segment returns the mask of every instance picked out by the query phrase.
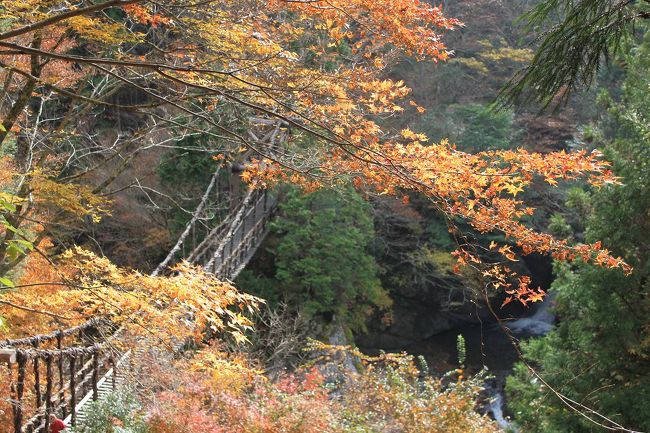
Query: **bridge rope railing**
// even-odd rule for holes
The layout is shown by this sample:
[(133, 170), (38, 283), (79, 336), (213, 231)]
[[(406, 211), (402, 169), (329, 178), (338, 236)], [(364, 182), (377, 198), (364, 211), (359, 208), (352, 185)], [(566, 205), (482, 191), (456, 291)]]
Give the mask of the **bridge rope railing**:
[(253, 196), (254, 190), (248, 190), (246, 194), (242, 200), (232, 212), (226, 216), (223, 221), (211, 230), (197, 246), (187, 255), (186, 260), (191, 263), (204, 265), (211, 259), (206, 257), (211, 251), (213, 245), (218, 244), (225, 237), (232, 227), (237, 225), (243, 214), (246, 210)]
[(93, 318), (77, 326), (62, 330), (55, 331), (48, 334), (44, 334), (22, 338), (14, 339), (0, 340), (0, 347), (13, 346), (11, 347), (20, 346), (32, 346), (51, 341), (57, 340), (57, 343), (65, 337), (79, 333), (83, 331), (96, 328), (107, 322), (101, 319)]
[(109, 322), (92, 318), (90, 321), (76, 327), (43, 335), (0, 342), (0, 362), (5, 361), (8, 367), (9, 387), (9, 402), (11, 406), (14, 433), (34, 433), (49, 432), (49, 414), (56, 414), (65, 417), (70, 413), (72, 426), (76, 424), (77, 406), (86, 393), (91, 393), (93, 400), (98, 399), (98, 383), (101, 377), (107, 370), (116, 368), (119, 353), (111, 343), (120, 330)]
[[(49, 414), (60, 415), (75, 426), (80, 408), (88, 401), (96, 401), (99, 397), (99, 386), (110, 380), (116, 386), (117, 368), (121, 368), (131, 351), (120, 352), (110, 342), (125, 328), (118, 328), (106, 320), (92, 319), (83, 324), (67, 329), (30, 337), (0, 341), (0, 364), (7, 363), (10, 381), (9, 388), (14, 433), (49, 433)], [(249, 189), (239, 201), (234, 201), (230, 211), (217, 226), (211, 229), (199, 243), (193, 242), (193, 247), (187, 259), (190, 263), (199, 264), (222, 279), (234, 279), (246, 265), (262, 242), (269, 230), (269, 223), (277, 206), (277, 197), (267, 190)], [(211, 191), (218, 188), (219, 169), (216, 170), (193, 216), (169, 254), (152, 275), (156, 275), (172, 262), (181, 249), (186, 247), (186, 239), (191, 231), (194, 236), (196, 225), (207, 205)], [(262, 127), (271, 127), (271, 131), (258, 138), (253, 131), (249, 132), (256, 142), (266, 144), (266, 150), (272, 153), (278, 151), (287, 137), (284, 124), (266, 119), (251, 119)]]
[(203, 195), (199, 204), (193, 214), (192, 217), (179, 237), (177, 241), (163, 261), (160, 263), (152, 273), (153, 276), (156, 276), (165, 269), (174, 258), (175, 255), (181, 250), (185, 243), (187, 238), (194, 229), (196, 224), (199, 220), (208, 203), (212, 191), (218, 183), (219, 176), (221, 167), (217, 167)]
[[(91, 319), (85, 323), (72, 328), (30, 337), (0, 341), (0, 364), (7, 362), (10, 381), (9, 389), (14, 433), (44, 433), (49, 431), (49, 414), (55, 414), (67, 419), (74, 427), (77, 423), (77, 415), (83, 405), (99, 398), (99, 387), (108, 380), (112, 380), (114, 389), (117, 372), (128, 353), (120, 353), (110, 342), (123, 330), (107, 320)], [(232, 279), (241, 271), (265, 237), (277, 202), (275, 196), (266, 190), (250, 189), (233, 215), (225, 221), (212, 237), (207, 237), (202, 248), (195, 252), (193, 259), (220, 277)]]
[[(232, 182), (230, 193), (228, 197), (230, 212), (226, 215), (197, 242), (195, 238), (197, 224), (202, 220), (201, 216), (207, 207), (211, 192), (218, 183), (219, 170), (217, 170), (208, 185), (196, 209), (175, 244), (166, 257), (154, 270), (153, 275), (158, 275), (175, 260), (183, 259), (190, 263), (200, 265), (220, 278), (234, 279), (248, 262), (268, 232), (268, 224), (276, 208), (277, 200), (275, 195), (266, 190), (249, 189), (242, 195), (233, 192)], [(288, 138), (287, 123), (274, 119), (250, 117), (251, 128), (248, 132), (252, 142), (261, 147), (267, 157), (281, 153)], [(256, 158), (253, 151), (249, 150), (242, 156), (242, 160), (252, 160)], [(241, 180), (237, 178), (236, 184), (242, 184)], [(239, 190), (240, 185), (234, 189)], [(241, 169), (246, 164), (241, 164)], [(189, 253), (186, 249), (190, 246)]]
[(246, 265), (262, 242), (268, 232), (269, 224), (277, 205), (277, 198), (266, 190), (251, 190), (242, 205), (240, 210), (233, 220), (226, 233), (215, 242), (206, 245), (205, 251), (197, 256), (197, 262), (218, 277), (228, 279), (234, 279)]

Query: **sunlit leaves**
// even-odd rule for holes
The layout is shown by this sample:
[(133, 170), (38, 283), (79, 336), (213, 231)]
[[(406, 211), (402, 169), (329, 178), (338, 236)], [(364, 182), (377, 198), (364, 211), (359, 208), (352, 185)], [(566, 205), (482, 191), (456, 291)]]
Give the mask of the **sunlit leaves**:
[[(559, 152), (544, 154), (530, 153), (523, 150), (486, 151), (473, 154), (461, 152), (445, 142), (429, 145), (423, 144), (423, 137), (408, 130), (401, 131), (401, 138), (410, 141), (405, 144), (398, 142), (379, 142), (372, 140), (370, 134), (364, 134), (356, 128), (355, 132), (362, 147), (351, 154), (335, 150), (320, 164), (321, 184), (349, 179), (349, 173), (355, 174), (354, 183), (357, 188), (371, 190), (381, 194), (399, 194), (404, 190), (416, 191), (429, 197), (450, 217), (461, 217), (480, 233), (499, 232), (525, 254), (536, 252), (571, 261), (578, 260), (594, 262), (602, 266), (630, 271), (630, 267), (619, 258), (611, 255), (599, 245), (573, 245), (547, 234), (534, 231), (526, 225), (525, 219), (535, 211), (517, 198), (536, 178), (552, 183), (585, 177), (595, 186), (617, 181), (599, 153), (572, 152)], [(538, 300), (539, 290), (529, 287), (526, 281), (519, 279), (519, 289), (511, 289), (512, 279), (518, 279), (513, 271), (502, 265), (500, 272), (494, 272), (490, 277), (505, 276), (503, 281), (493, 280), (495, 288), (508, 288), (518, 300), (525, 302)], [(267, 183), (287, 179), (284, 171), (259, 167), (249, 167), (249, 176)], [(483, 259), (464, 245), (457, 256), (460, 265), (484, 269)], [(516, 261), (515, 252), (510, 245), (501, 245), (496, 249), (507, 262)], [(306, 177), (302, 179), (310, 189), (314, 187), (314, 180)]]
[[(495, 423), (474, 409), (480, 392), (479, 379), (451, 380), (455, 373), (451, 373), (443, 380), (424, 378), (411, 357), (395, 354), (389, 354), (375, 358), (367, 357), (359, 353), (360, 372), (353, 373), (337, 366), (335, 360), (324, 368), (306, 366), (291, 374), (284, 374), (275, 380), (270, 380), (249, 362), (237, 356), (229, 356), (213, 346), (200, 351), (192, 361), (177, 362), (172, 373), (162, 373), (156, 380), (167, 390), (157, 394), (150, 407), (149, 425), (156, 433), (172, 433), (180, 430), (191, 433), (238, 431), (243, 433), (270, 432), (314, 433), (324, 432), (337, 433), (396, 431), (411, 433), (493, 433), (498, 431)], [(317, 354), (331, 355), (334, 360), (359, 352), (345, 347), (321, 347)], [(335, 381), (328, 375), (328, 371), (337, 371)]]
[[(431, 199), (450, 221), (460, 217), (478, 232), (500, 231), (507, 242), (492, 251), (501, 255), (497, 263), (487, 263), (467, 245), (462, 245), (457, 260), (492, 276), (495, 286), (512, 290), (514, 274), (507, 267), (516, 252), (549, 254), (568, 260), (594, 260), (604, 266), (629, 268), (619, 259), (592, 245), (574, 246), (526, 227), (525, 220), (535, 211), (517, 198), (538, 178), (550, 184), (585, 176), (595, 186), (616, 182), (598, 154), (556, 152), (543, 155), (517, 150), (465, 153), (446, 142), (429, 144), (424, 135), (406, 128), (399, 132), (387, 130), (381, 121), (407, 110), (422, 112), (416, 101), (407, 100), (410, 90), (403, 82), (386, 79), (385, 71), (400, 53), (410, 54), (418, 59), (445, 60), (450, 54), (442, 39), (443, 32), (460, 27), (461, 23), (444, 15), (441, 7), (414, 0), (245, 1), (223, 0), (202, 2), (200, 8), (172, 0), (153, 5), (141, 2), (104, 11), (95, 10), (50, 24), (43, 32), (25, 31), (0, 43), (12, 49), (0, 55), (22, 79), (8, 90), (18, 93), (38, 62), (42, 62), (42, 80), (51, 86), (73, 86), (96, 77), (109, 77), (127, 86), (137, 86), (150, 100), (203, 121), (235, 143), (262, 156), (244, 172), (243, 178), (260, 186), (285, 181), (302, 184), (308, 191), (332, 183), (353, 182), (359, 190), (403, 196), (405, 190), (421, 193)], [(104, 212), (104, 204), (94, 199), (90, 186), (57, 183), (57, 175), (35, 170), (30, 175), (34, 200), (46, 213), (58, 208), (72, 215), (96, 216)], [(12, 1), (2, 8), (12, 30), (75, 8), (67, 3), (53, 0), (36, 4), (33, 0)], [(271, 121), (281, 120), (292, 131), (283, 152), (272, 152), (240, 132), (249, 126), (252, 115)], [(514, 295), (523, 302), (537, 293), (522, 282)], [(237, 122), (223, 122), (218, 107), (226, 106), (237, 114)], [(527, 53), (492, 51), (491, 58), (522, 57)], [(21, 119), (16, 128), (32, 127)], [(92, 100), (83, 103), (102, 105), (105, 101)], [(41, 47), (36, 54), (30, 46)], [(490, 265), (500, 266), (500, 274)]]
[(67, 212), (68, 214), (77, 218), (88, 216), (95, 222), (99, 222), (102, 216), (109, 214), (109, 209), (110, 201), (100, 197), (93, 193), (92, 188), (88, 186), (69, 183), (62, 183), (58, 182), (39, 169), (29, 174), (34, 199), (35, 203), (41, 206), (40, 210), (44, 211), (48, 208), (56, 212), (60, 211)]
[[(177, 267), (173, 275), (168, 277), (154, 277), (119, 268), (106, 259), (80, 249), (67, 251), (59, 260), (56, 267), (38, 255), (29, 258), (27, 271), (18, 284), (40, 283), (27, 290), (17, 290), (5, 295), (5, 299), (22, 306), (44, 310), (68, 318), (72, 323), (82, 321), (93, 316), (105, 317), (131, 328), (132, 332), (156, 336), (155, 343), (182, 340), (188, 336), (198, 336), (207, 329), (231, 335), (238, 342), (246, 342), (245, 333), (251, 329), (250, 319), (243, 314), (256, 309), (261, 300), (239, 292), (229, 284), (221, 281), (199, 269), (182, 264)], [(41, 317), (0, 306), (0, 311), (8, 318), (10, 334), (29, 332), (37, 333), (47, 328), (49, 317)]]

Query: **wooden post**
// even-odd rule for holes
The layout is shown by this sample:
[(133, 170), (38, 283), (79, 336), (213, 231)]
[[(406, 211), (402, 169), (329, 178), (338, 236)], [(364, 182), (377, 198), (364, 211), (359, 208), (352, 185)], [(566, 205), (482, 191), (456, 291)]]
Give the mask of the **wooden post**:
[[(248, 216), (248, 212), (245, 210), (244, 209), (243, 215), (241, 229), (241, 234), (240, 243), (244, 240), (246, 233), (246, 220)], [(235, 232), (232, 234), (236, 233), (236, 229)]]
[(92, 390), (93, 400), (96, 401), (98, 400), (98, 388), (97, 386), (99, 378), (99, 370), (98, 355), (99, 357), (98, 351), (95, 351), (92, 356), (93, 371), (92, 372)]
[(263, 195), (264, 195), (264, 199), (263, 206), (264, 213), (266, 213), (268, 204), (268, 192), (265, 188)]
[[(230, 239), (230, 243), (229, 256), (232, 256), (232, 254), (234, 246), (234, 236), (236, 232), (236, 228), (232, 233), (232, 235)], [(225, 247), (222, 251), (222, 262), (225, 261), (226, 256), (225, 253)]]
[(72, 426), (76, 426), (76, 375), (75, 366), (76, 358), (72, 354), (69, 360), (70, 382), (70, 398), (71, 422)]
[[(10, 403), (11, 402), (15, 401), (16, 385), (13, 379), (14, 377), (12, 364), (16, 362), (16, 356), (14, 351), (13, 356), (13, 361), (7, 361), (7, 370), (8, 368), (7, 376), (9, 380)], [(12, 422), (15, 418), (16, 414), (16, 408), (12, 403), (12, 416), (13, 414)]]
[(52, 358), (52, 354), (47, 354), (45, 359), (46, 365), (46, 385), (45, 402), (46, 406), (45, 417), (45, 422), (44, 431), (47, 432), (49, 431), (49, 417), (52, 412), (52, 395), (53, 383)]
[(0, 349), (0, 363), (5, 363), (9, 364), (10, 367), (12, 363), (16, 363), (16, 350), (14, 349)]
[[(64, 373), (64, 357), (60, 353), (58, 361), (59, 385), (59, 399), (58, 403), (65, 401)], [(62, 349), (63, 331), (59, 330), (57, 337), (57, 348), (61, 351)], [(66, 419), (67, 413), (67, 409), (66, 405), (63, 405), (62, 410), (62, 417)]]
[(22, 352), (18, 352), (16, 357), (18, 365), (18, 375), (15, 390), (15, 397), (13, 405), (14, 411), (13, 410), (14, 420), (14, 427), (15, 433), (21, 433), (23, 418), (23, 412), (22, 403), (25, 381), (26, 361), (26, 357)]
[[(84, 367), (85, 363), (85, 357), (82, 353), (79, 356), (79, 373), (83, 372)], [(85, 372), (80, 378), (81, 385), (80, 392), (81, 390), (81, 395), (84, 395), (86, 391), (87, 386), (84, 382), (84, 380)]]
[[(37, 410), (41, 406), (42, 400), (42, 395), (40, 387), (40, 362), (39, 358), (35, 358), (33, 362), (34, 374), (34, 386), (36, 406)], [(35, 341), (32, 346), (37, 349), (39, 346), (39, 342)]]
[[(257, 210), (259, 203), (261, 197), (258, 197), (257, 197), (254, 203), (253, 214), (253, 227), (255, 227), (257, 222)], [(256, 194), (259, 196), (259, 192)]]
[(109, 359), (109, 361), (111, 365), (113, 370), (112, 381), (112, 389), (114, 390), (117, 388), (116, 387), (117, 367), (114, 356), (112, 354)]
[[(80, 373), (84, 373), (80, 377), (80, 391), (82, 396), (86, 394), (87, 385), (84, 381), (85, 372), (83, 371), (85, 363), (85, 357), (83, 353), (79, 355), (79, 363), (78, 367)], [(86, 346), (85, 329), (81, 329), (78, 334), (79, 346), (84, 347)]]

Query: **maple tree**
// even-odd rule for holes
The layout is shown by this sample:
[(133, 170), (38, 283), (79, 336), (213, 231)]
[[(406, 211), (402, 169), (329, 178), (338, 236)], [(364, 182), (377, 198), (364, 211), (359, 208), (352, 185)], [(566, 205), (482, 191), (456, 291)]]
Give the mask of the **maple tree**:
[[(61, 235), (55, 228), (70, 223), (69, 216), (99, 215), (115, 181), (140, 153), (163, 142), (195, 133), (223, 141), (220, 159), (231, 160), (243, 149), (257, 154), (242, 177), (256, 187), (265, 187), (286, 180), (311, 189), (342, 182), (354, 184), (358, 189), (398, 195), (409, 189), (426, 195), (446, 215), (453, 230), (453, 218), (464, 218), (478, 232), (499, 231), (525, 254), (538, 251), (566, 260), (580, 259), (629, 270), (628, 265), (596, 244), (575, 246), (528, 228), (523, 220), (535, 211), (516, 198), (537, 176), (552, 184), (586, 175), (593, 185), (616, 182), (598, 154), (556, 152), (544, 155), (517, 150), (463, 153), (447, 142), (429, 143), (426, 136), (407, 129), (397, 132), (383, 129), (381, 121), (407, 111), (426, 111), (409, 98), (410, 89), (402, 82), (385, 78), (384, 69), (403, 53), (419, 59), (446, 60), (450, 54), (442, 41), (442, 34), (463, 24), (444, 15), (440, 7), (413, 0), (211, 1), (195, 4), (177, 0), (150, 3), (143, 0), (112, 0), (71, 5), (65, 1), (5, 1), (0, 8), (0, 77), (8, 104), (1, 109), (0, 146), (14, 148), (15, 181), (7, 184), (3, 237), (0, 252), (4, 276), (24, 260), (29, 245), (37, 245), (49, 235)], [(461, 233), (455, 233), (461, 245), (455, 255), (459, 265), (473, 265), (497, 287), (524, 303), (541, 299), (541, 293), (507, 266), (516, 257), (510, 244), (491, 246), (504, 260), (485, 264), (473, 244), (463, 241)], [(285, 149), (270, 149), (240, 131), (256, 117), (282, 121), (293, 131)], [(93, 130), (81, 120), (85, 114), (95, 118), (128, 111), (133, 117), (132, 130), (105, 132), (96, 141)], [(6, 255), (20, 229), (26, 245), (20, 254)]]
[[(40, 256), (30, 255), (26, 273), (19, 282), (26, 281), (27, 290), (14, 290), (4, 295), (0, 303), (0, 313), (11, 313), (11, 328), (0, 331), (3, 334), (26, 336), (40, 332), (47, 327), (52, 318), (71, 323), (80, 323), (91, 317), (99, 316), (111, 319), (114, 323), (127, 325), (133, 332), (154, 337), (153, 344), (170, 344), (175, 340), (182, 341), (188, 337), (200, 338), (206, 328), (213, 332), (226, 331), (238, 342), (246, 341), (245, 332), (251, 329), (252, 322), (244, 315), (254, 312), (262, 301), (250, 295), (241, 293), (228, 283), (219, 281), (213, 275), (187, 265), (178, 265), (174, 276), (156, 277), (122, 269), (88, 251), (77, 249), (68, 251), (59, 260), (59, 265), (55, 268)], [(12, 307), (29, 304), (30, 308), (13, 312)], [(34, 311), (42, 311), (48, 314), (34, 317)], [(30, 287), (33, 281), (39, 282)]]
[(617, 422), (634, 431), (647, 431), (650, 427), (650, 414), (643, 409), (649, 405), (650, 309), (648, 275), (649, 271), (647, 243), (650, 171), (647, 163), (649, 138), (647, 134), (650, 106), (645, 90), (650, 82), (650, 33), (646, 31), (643, 41), (626, 56), (627, 65), (620, 101), (613, 96), (601, 96), (603, 112), (596, 127), (605, 130), (600, 137), (604, 151), (613, 164), (613, 169), (623, 182), (597, 191), (579, 191), (567, 196), (568, 211), (559, 216), (569, 232), (592, 239), (604, 239), (635, 268), (628, 278), (618, 272), (589, 264), (570, 266), (561, 262), (555, 263), (556, 278), (552, 286), (556, 313), (560, 319), (550, 334), (523, 344), (523, 359), (534, 364), (539, 375), (551, 387), (561, 390), (565, 400), (541, 389), (541, 381), (531, 381), (531, 371), (522, 364), (518, 364), (512, 377), (507, 380), (512, 411), (518, 414), (517, 423), (530, 432), (588, 432), (594, 429), (593, 421), (570, 410), (576, 408), (581, 415), (586, 413), (573, 403), (566, 404), (568, 398), (589, 406), (610, 419), (586, 415), (609, 427)]
[[(204, 331), (226, 332), (242, 342), (251, 323), (244, 313), (254, 311), (261, 300), (243, 294), (201, 270), (184, 265), (172, 269), (169, 276), (157, 277), (119, 268), (106, 259), (76, 246), (76, 236), (110, 212), (110, 197), (129, 187), (141, 187), (137, 178), (124, 181), (130, 170), (151, 148), (163, 152), (168, 143), (195, 136), (219, 142), (216, 159), (227, 163), (252, 152), (242, 178), (258, 189), (289, 181), (310, 190), (337, 184), (351, 184), (361, 192), (399, 196), (419, 192), (444, 214), (459, 247), (454, 254), (458, 265), (475, 269), (493, 288), (506, 290), (506, 301), (537, 302), (544, 296), (526, 276), (518, 276), (509, 266), (519, 254), (544, 253), (562, 260), (580, 260), (630, 272), (630, 266), (597, 243), (575, 245), (529, 228), (525, 220), (536, 211), (517, 197), (537, 179), (552, 184), (584, 177), (596, 187), (617, 182), (599, 154), (553, 152), (545, 155), (518, 150), (461, 151), (445, 140), (431, 144), (425, 135), (407, 128), (396, 132), (385, 126), (387, 120), (406, 113), (425, 113), (405, 83), (387, 78), (386, 69), (404, 54), (419, 60), (445, 61), (451, 55), (442, 40), (444, 33), (463, 24), (445, 15), (440, 7), (414, 0), (208, 0), (203, 2), (127, 0), (85, 1), (74, 4), (59, 0), (7, 0), (0, 5), (0, 147), (7, 156), (0, 174), (0, 284), (0, 315), (9, 319), (2, 337), (27, 335), (99, 315), (129, 327), (132, 332), (171, 337), (172, 341), (201, 336)], [(268, 387), (261, 375), (242, 364), (205, 350), (193, 363), (197, 385), (168, 392), (154, 431), (215, 429), (235, 420), (242, 431), (279, 431), (296, 425), (308, 432), (331, 428), (333, 408), (325, 404), (324, 391), (307, 379), (302, 389), (292, 377)], [(388, 377), (374, 370), (359, 379), (348, 403), (350, 418), (341, 420), (357, 427), (355, 413), (373, 412), (410, 431), (493, 431), (493, 425), (472, 410), (477, 388), (463, 381), (446, 390), (433, 380), (421, 386), (411, 362), (399, 362)], [(292, 131), (282, 148), (271, 148), (245, 131), (260, 118)], [(455, 226), (459, 218), (479, 232), (500, 232), (507, 240), (481, 249)], [(184, 426), (166, 424), (168, 414), (183, 416)], [(370, 387), (382, 398), (381, 406), (366, 392)], [(204, 395), (216, 389), (220, 392), (206, 403)], [(491, 57), (527, 53), (493, 52)], [(251, 405), (248, 391), (260, 398)], [(435, 402), (448, 411), (434, 412)]]

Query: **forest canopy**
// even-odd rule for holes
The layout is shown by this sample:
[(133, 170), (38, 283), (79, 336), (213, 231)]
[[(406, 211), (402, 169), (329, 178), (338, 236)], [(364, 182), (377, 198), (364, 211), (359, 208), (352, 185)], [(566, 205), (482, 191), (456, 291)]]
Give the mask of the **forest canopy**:
[[(6, 273), (26, 257), (19, 241), (38, 245), (47, 237), (55, 236), (75, 218), (101, 215), (100, 200), (115, 191), (115, 180), (144, 149), (163, 145), (175, 135), (202, 134), (226, 144), (218, 158), (231, 161), (241, 150), (255, 153), (242, 178), (259, 188), (287, 180), (310, 189), (343, 182), (353, 183), (357, 189), (398, 195), (409, 189), (429, 196), (448, 219), (462, 218), (479, 232), (500, 231), (526, 254), (536, 251), (569, 260), (593, 260), (604, 266), (628, 268), (620, 258), (613, 257), (597, 243), (573, 246), (527, 227), (521, 220), (535, 211), (516, 197), (537, 177), (554, 186), (559, 180), (585, 177), (596, 186), (616, 181), (598, 152), (556, 152), (543, 155), (516, 149), (463, 153), (445, 140), (429, 144), (426, 136), (406, 128), (396, 133), (381, 126), (381, 121), (408, 110), (425, 111), (409, 98), (410, 88), (385, 76), (383, 70), (401, 54), (436, 61), (450, 57), (441, 35), (463, 25), (457, 20), (446, 17), (440, 7), (412, 1), (292, 2), (278, 0), (269, 3), (213, 1), (198, 5), (174, 1), (155, 3), (133, 0), (112, 1), (74, 6), (57, 2), (7, 2), (0, 8), (3, 29), (0, 40), (3, 81), (10, 102), (3, 111), (2, 148), (15, 148), (6, 177), (16, 183), (7, 200), (4, 237), (0, 254)], [(523, 278), (514, 286), (508, 260), (515, 260), (509, 245), (493, 245), (503, 258), (478, 270), (520, 302), (540, 299), (540, 293)], [(266, 148), (242, 131), (251, 120), (260, 117), (285, 123), (292, 133), (285, 149)], [(79, 123), (84, 114), (121, 121), (127, 111), (129, 122), (114, 137), (110, 151), (91, 151), (97, 145), (92, 125)], [(456, 256), (460, 265), (481, 263), (480, 257), (462, 242)], [(27, 239), (16, 240), (17, 230), (36, 220)], [(24, 254), (7, 254), (8, 247)], [(44, 192), (33, 196), (38, 184)]]
[[(647, 138), (646, 45), (636, 46), (628, 57), (625, 44), (641, 32), (636, 24), (648, 18), (647, 1), (539, 1), (526, 16), (526, 31), (541, 34), (529, 47), (514, 46), (515, 31), (481, 37), (440, 5), (419, 0), (82, 0), (7, 0), (0, 4), (0, 334), (10, 347), (32, 341), (15, 372), (10, 367), (0, 393), (13, 410), (0, 408), (0, 416), (11, 417), (21, 432), (21, 399), (34, 405), (33, 417), (51, 414), (52, 360), (58, 355), (59, 385), (64, 388), (62, 329), (106, 318), (115, 334), (125, 332), (158, 351), (144, 361), (155, 406), (149, 419), (121, 419), (144, 432), (192, 431), (348, 431), (495, 431), (495, 424), (477, 410), (485, 373), (468, 378), (463, 337), (457, 340), (457, 369), (434, 378), (423, 360), (382, 354), (371, 358), (354, 349), (311, 344), (315, 356), (302, 353), (305, 320), (333, 325), (319, 336), (345, 345), (373, 319), (389, 328), (394, 319), (390, 310), (396, 289), (448, 290), (431, 302), (441, 308), (479, 308), (477, 298), (492, 315), (496, 306), (526, 309), (549, 298), (525, 260), (554, 260), (557, 311), (563, 321), (548, 336), (524, 344), (522, 361), (508, 385), (521, 424), (540, 431), (563, 431), (566, 427), (590, 431), (593, 412), (611, 429), (648, 422), (625, 410), (648, 386), (638, 374), (647, 362), (645, 254), (628, 235), (642, 237)], [(600, 78), (601, 64), (615, 57), (628, 74), (618, 90), (597, 97), (610, 110), (593, 124), (575, 127), (551, 118), (549, 139), (529, 132), (543, 123), (515, 104), (567, 102), (579, 87)], [(324, 374), (308, 368), (272, 377), (259, 371), (282, 350), (316, 359), (333, 352), (340, 365)], [(522, 64), (496, 103), (515, 108), (497, 113), (486, 96)], [(263, 276), (244, 273), (238, 289), (232, 281), (258, 250)], [(405, 79), (444, 63), (435, 85)], [(473, 96), (443, 88), (454, 80), (474, 80)], [(92, 355), (94, 386), (100, 369), (97, 354), (103, 346), (95, 340), (80, 356)], [(543, 401), (535, 381), (551, 373), (545, 384), (560, 401)], [(582, 363), (595, 360), (600, 364), (579, 380), (571, 380)], [(630, 319), (615, 330), (604, 326), (612, 313)], [(472, 21), (487, 26), (501, 19), (495, 11)], [(624, 341), (625, 353), (591, 349)], [(612, 398), (597, 392), (622, 383), (625, 389)], [(26, 337), (57, 331), (43, 346)], [(48, 396), (43, 398), (38, 380), (46, 369)], [(567, 409), (587, 419), (564, 424)], [(495, 2), (477, 2), (477, 10), (490, 11)], [(256, 350), (269, 352), (266, 360), (251, 360)], [(180, 351), (193, 353), (186, 359), (172, 359)], [(69, 366), (74, 395), (74, 360)], [(611, 230), (610, 219), (626, 226)], [(611, 71), (609, 87), (619, 85)], [(593, 400), (571, 406), (586, 395)], [(442, 94), (450, 103), (436, 105)]]

